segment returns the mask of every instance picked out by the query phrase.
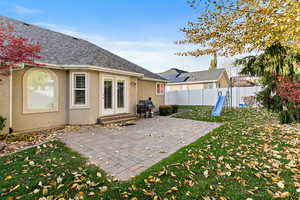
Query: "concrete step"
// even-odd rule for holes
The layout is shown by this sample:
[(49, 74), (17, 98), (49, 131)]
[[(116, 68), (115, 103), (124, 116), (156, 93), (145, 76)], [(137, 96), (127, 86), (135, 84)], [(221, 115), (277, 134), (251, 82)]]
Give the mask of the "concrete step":
[(107, 120), (99, 123), (101, 123), (103, 125), (116, 124), (121, 123), (125, 123), (130, 121), (134, 121), (137, 120), (137, 117), (133, 116), (135, 117), (130, 117), (118, 119)]
[(99, 124), (107, 124), (118, 123), (134, 120), (138, 119), (137, 118), (137, 116), (133, 114), (129, 113), (122, 113), (120, 114), (110, 115), (97, 118), (99, 119), (97, 120), (101, 123)]

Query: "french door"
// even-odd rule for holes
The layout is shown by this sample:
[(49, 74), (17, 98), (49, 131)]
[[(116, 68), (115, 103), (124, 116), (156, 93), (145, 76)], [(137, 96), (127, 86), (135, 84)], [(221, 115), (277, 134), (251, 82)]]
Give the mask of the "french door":
[(123, 77), (115, 76), (103, 76), (102, 83), (102, 115), (109, 115), (128, 112), (128, 101), (129, 103), (128, 96), (128, 82), (127, 78)]

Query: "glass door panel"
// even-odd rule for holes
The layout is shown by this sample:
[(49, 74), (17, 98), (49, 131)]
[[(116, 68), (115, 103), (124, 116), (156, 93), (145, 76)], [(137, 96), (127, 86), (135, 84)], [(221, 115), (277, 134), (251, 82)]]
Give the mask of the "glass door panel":
[(117, 104), (118, 108), (124, 108), (125, 103), (124, 98), (125, 88), (124, 81), (118, 81), (117, 84)]
[(105, 80), (104, 83), (104, 108), (107, 109), (112, 109), (113, 107), (113, 81), (111, 80)]

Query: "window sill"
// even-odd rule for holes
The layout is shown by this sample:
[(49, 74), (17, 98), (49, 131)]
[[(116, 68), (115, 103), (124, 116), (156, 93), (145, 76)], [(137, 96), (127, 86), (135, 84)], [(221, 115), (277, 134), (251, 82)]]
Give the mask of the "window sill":
[(71, 110), (75, 110), (86, 109), (90, 109), (90, 106), (86, 105), (78, 106), (80, 105), (76, 106), (74, 105), (70, 107)]
[(37, 114), (50, 113), (59, 112), (59, 110), (57, 109), (55, 110), (23, 110), (22, 114)]

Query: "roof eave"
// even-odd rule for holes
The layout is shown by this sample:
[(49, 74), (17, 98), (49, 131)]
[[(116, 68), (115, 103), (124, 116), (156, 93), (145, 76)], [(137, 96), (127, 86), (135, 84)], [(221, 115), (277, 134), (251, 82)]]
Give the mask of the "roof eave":
[(218, 80), (206, 80), (204, 81), (198, 81), (184, 82), (170, 83), (167, 84), (169, 85), (177, 85), (190, 84), (205, 83), (218, 82)]
[(146, 77), (142, 77), (141, 80), (152, 81), (160, 82), (164, 82), (167, 83), (168, 81), (167, 80), (152, 78)]
[(133, 72), (122, 70), (113, 69), (99, 66), (85, 65), (60, 65), (45, 63), (37, 63), (45, 67), (54, 69), (67, 70), (84, 70), (99, 71), (104, 72), (117, 74), (122, 75), (127, 75), (142, 78), (140, 77), (144, 77), (144, 74), (140, 73)]

